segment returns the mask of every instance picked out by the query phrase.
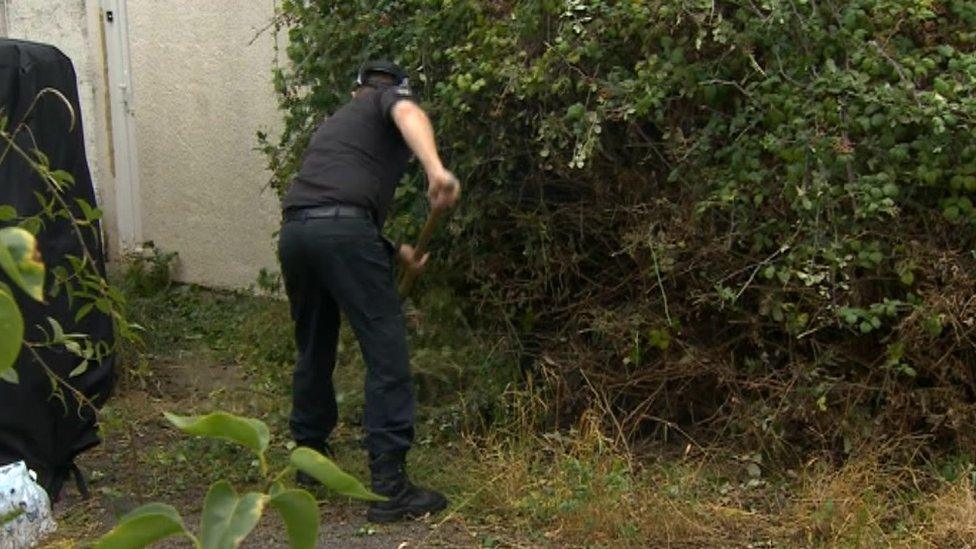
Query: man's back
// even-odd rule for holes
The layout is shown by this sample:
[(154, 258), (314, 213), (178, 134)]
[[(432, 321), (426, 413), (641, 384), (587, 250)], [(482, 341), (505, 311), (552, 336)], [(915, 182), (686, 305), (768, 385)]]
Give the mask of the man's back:
[(363, 207), (372, 212), (378, 224), (382, 225), (393, 198), (395, 187), (405, 170), (411, 153), (390, 115), (393, 105), (399, 100), (411, 98), (408, 89), (391, 86), (379, 89), (365, 88), (353, 99), (324, 121), (315, 132), (305, 153), (300, 170), (282, 204), (285, 210), (337, 203)]

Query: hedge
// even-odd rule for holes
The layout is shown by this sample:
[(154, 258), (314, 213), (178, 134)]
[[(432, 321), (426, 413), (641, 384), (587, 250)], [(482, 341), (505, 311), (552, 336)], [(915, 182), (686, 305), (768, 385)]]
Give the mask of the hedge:
[[(466, 186), (464, 203), (438, 244), (444, 263), (434, 280), (454, 291), (480, 326), (504, 332), (518, 343), (531, 368), (554, 372), (562, 422), (597, 404), (634, 438), (677, 426), (723, 437), (738, 436), (771, 452), (819, 449), (847, 452), (856, 444), (908, 436), (941, 450), (976, 450), (972, 426), (976, 417), (976, 208), (976, 3), (961, 0), (541, 1), (402, 0), (377, 2), (284, 0), (279, 7), (278, 30), (287, 37), (287, 59), (274, 75), (286, 126), (279, 140), (263, 137), (276, 190), (285, 191), (316, 122), (346, 101), (355, 67), (369, 57), (390, 57), (408, 68), (416, 92), (432, 114), (446, 158)], [(400, 187), (391, 231), (410, 237), (423, 210), (422, 173), (412, 173)]]

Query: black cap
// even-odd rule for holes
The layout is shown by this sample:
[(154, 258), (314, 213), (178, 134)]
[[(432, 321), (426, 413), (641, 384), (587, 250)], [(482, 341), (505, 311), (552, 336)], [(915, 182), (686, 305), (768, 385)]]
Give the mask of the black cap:
[(358, 86), (362, 86), (366, 84), (365, 80), (368, 73), (380, 73), (388, 75), (395, 79), (395, 85), (400, 86), (404, 85), (407, 81), (407, 74), (403, 69), (394, 63), (389, 61), (380, 59), (366, 62), (360, 68), (355, 84)]

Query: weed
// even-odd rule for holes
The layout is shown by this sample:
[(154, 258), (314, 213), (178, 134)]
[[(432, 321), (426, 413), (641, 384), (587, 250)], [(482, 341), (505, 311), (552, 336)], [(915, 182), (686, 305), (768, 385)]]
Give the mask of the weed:
[(166, 252), (156, 247), (152, 241), (148, 241), (124, 257), (125, 265), (120, 282), (124, 290), (133, 297), (147, 297), (167, 290), (172, 283), (174, 272), (178, 258), (178, 252)]

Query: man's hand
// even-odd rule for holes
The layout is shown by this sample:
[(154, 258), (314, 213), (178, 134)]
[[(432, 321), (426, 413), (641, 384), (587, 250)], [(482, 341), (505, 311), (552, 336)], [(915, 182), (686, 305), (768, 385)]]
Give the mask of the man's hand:
[(433, 209), (444, 209), (452, 207), (457, 201), (460, 195), (460, 184), (456, 177), (448, 170), (443, 168), (428, 173), (428, 196)]
[(405, 244), (401, 244), (398, 253), (399, 260), (404, 269), (418, 273), (423, 270), (429, 258), (430, 254), (426, 253), (422, 258), (415, 258), (415, 250), (413, 246)]

